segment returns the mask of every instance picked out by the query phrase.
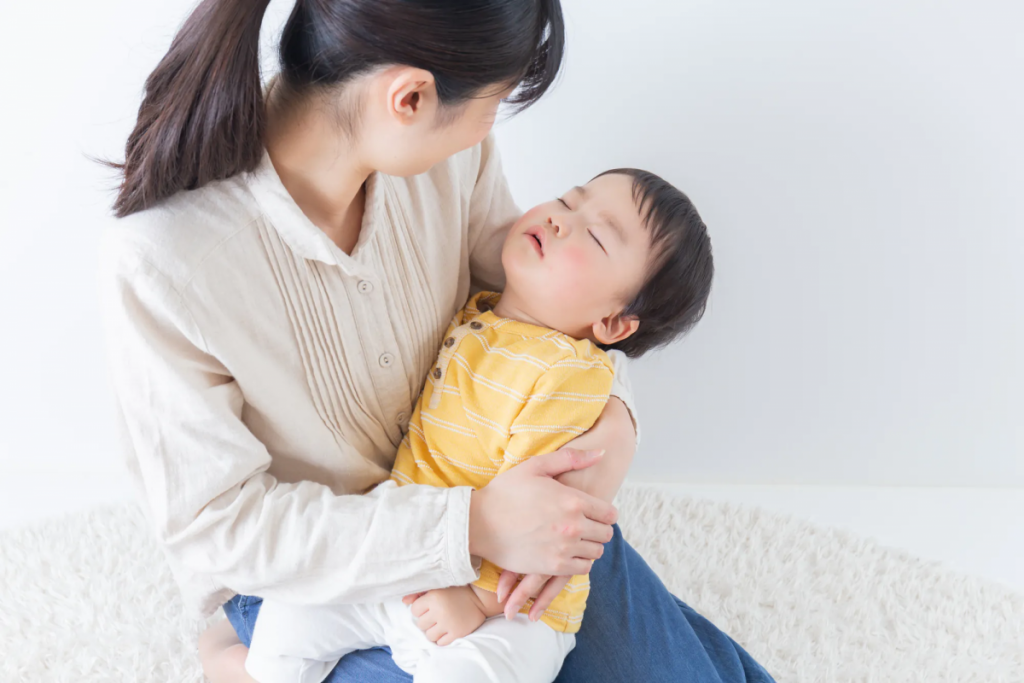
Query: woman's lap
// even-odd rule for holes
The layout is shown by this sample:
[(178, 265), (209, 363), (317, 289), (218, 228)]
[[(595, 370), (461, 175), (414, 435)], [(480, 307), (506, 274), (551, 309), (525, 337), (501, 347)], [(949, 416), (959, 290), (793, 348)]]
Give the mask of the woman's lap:
[[(684, 603), (671, 595), (647, 564), (624, 539), (616, 525), (614, 538), (606, 546), (604, 555), (591, 572), (591, 590), (583, 623), (574, 651), (568, 657), (556, 683), (609, 683), (623, 681), (680, 681), (738, 683), (760, 683), (774, 680), (740, 646)], [(394, 664), (387, 647), (350, 654), (342, 659), (325, 683), (405, 683), (413, 679)], [(242, 643), (249, 644), (261, 601), (256, 597), (237, 596), (223, 606)]]

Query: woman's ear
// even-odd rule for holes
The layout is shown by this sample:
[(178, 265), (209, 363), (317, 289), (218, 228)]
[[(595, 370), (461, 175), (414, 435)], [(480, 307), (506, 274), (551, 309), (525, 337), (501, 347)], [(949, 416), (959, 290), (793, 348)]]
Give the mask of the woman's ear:
[(423, 120), (432, 121), (437, 104), (436, 84), (433, 75), (427, 70), (410, 67), (398, 67), (393, 76), (387, 91), (388, 112), (399, 124), (406, 125)]
[(639, 326), (639, 320), (634, 316), (624, 316), (620, 314), (612, 314), (593, 324), (592, 329), (594, 337), (600, 344), (610, 345), (623, 340), (634, 334)]

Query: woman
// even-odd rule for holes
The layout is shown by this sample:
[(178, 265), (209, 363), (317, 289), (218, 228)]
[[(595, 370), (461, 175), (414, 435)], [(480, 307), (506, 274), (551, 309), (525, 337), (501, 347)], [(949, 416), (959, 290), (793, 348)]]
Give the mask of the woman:
[[(610, 503), (558, 483), (556, 476), (573, 468), (622, 466), (636, 447), (628, 390), (621, 380), (597, 426), (573, 445), (607, 450), (604, 459), (570, 450), (537, 456), (478, 490), (385, 485), (401, 434), (447, 323), (475, 286), (501, 287), (501, 234), (517, 216), (492, 139), (487, 137), (502, 99), (524, 108), (540, 97), (555, 79), (562, 59), (563, 27), (559, 0), (299, 0), (280, 38), (281, 76), (263, 93), (257, 56), (258, 35), (268, 0), (206, 0), (191, 14), (151, 77), (128, 148), (115, 212), (124, 219), (107, 236), (104, 249), (104, 305), (113, 371), (129, 465), (188, 607), (206, 617), (222, 605), (230, 618), (204, 633), (199, 649), (210, 680), (237, 680), (262, 596), (303, 603), (368, 601), (473, 581), (480, 557), (527, 575), (509, 600), (518, 606), (534, 595), (541, 611), (565, 582), (559, 576), (590, 571), (596, 589), (576, 646), (558, 681), (689, 680), (771, 680), (740, 647), (672, 596), (616, 531)], [(408, 681), (383, 649), (345, 656), (329, 681)]]

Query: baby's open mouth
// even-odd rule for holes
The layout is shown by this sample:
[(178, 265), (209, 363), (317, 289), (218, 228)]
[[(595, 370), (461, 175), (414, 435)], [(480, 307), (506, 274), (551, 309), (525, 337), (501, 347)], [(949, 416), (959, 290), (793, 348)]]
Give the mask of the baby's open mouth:
[(536, 249), (542, 257), (544, 253), (544, 241), (542, 237), (538, 232), (538, 228), (531, 228), (526, 234), (533, 242)]

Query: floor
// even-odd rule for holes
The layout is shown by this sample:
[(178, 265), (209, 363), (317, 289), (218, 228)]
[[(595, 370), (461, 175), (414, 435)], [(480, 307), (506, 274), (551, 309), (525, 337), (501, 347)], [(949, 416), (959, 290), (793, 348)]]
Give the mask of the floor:
[(806, 519), (821, 525), (840, 528), (873, 538), (884, 545), (900, 548), (924, 558), (935, 560), (952, 569), (998, 581), (1024, 594), (1024, 489), (917, 488), (893, 487), (773, 486), (723, 486), (668, 484), (651, 484), (679, 494), (756, 506)]
[[(837, 527), (876, 539), (884, 545), (902, 548), (919, 556), (939, 561), (949, 568), (995, 580), (1024, 593), (1024, 489), (909, 488), (806, 486), (721, 486), (662, 483), (651, 485), (685, 495), (757, 506), (807, 519), (818, 524)], [(0, 478), (0, 529), (15, 527), (66, 512), (81, 511), (100, 504), (130, 500), (131, 492), (125, 477), (103, 475), (15, 473)]]

